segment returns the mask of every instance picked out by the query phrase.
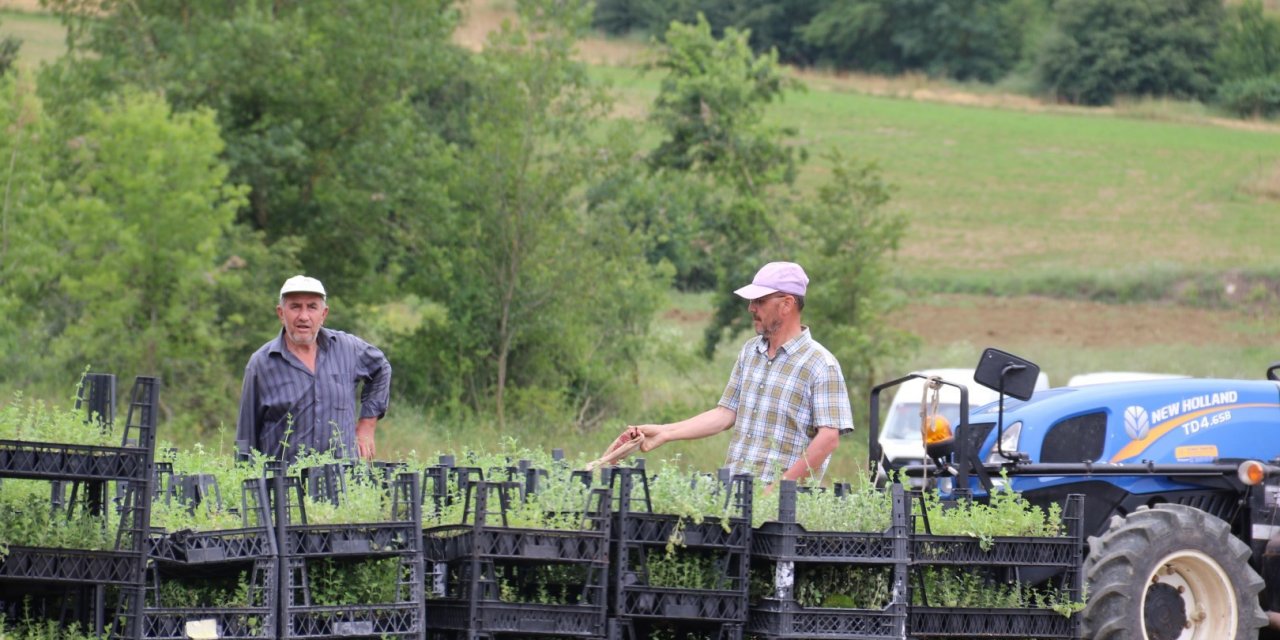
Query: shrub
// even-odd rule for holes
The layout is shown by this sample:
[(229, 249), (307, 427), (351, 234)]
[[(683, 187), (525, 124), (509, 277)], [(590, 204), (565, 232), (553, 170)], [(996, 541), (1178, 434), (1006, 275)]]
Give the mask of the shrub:
[(1223, 10), (1220, 0), (1172, 0), (1157, 2), (1133, 2), (1129, 0), (1063, 0), (1055, 4), (1056, 28), (1047, 39), (1039, 58), (1038, 68), (1042, 86), (1063, 101), (1093, 105), (1109, 104), (1119, 95), (1207, 98), (1213, 92), (1212, 66)]
[(1223, 107), (1240, 116), (1268, 117), (1280, 114), (1280, 74), (1268, 77), (1257, 77), (1226, 82), (1218, 88), (1217, 100)]

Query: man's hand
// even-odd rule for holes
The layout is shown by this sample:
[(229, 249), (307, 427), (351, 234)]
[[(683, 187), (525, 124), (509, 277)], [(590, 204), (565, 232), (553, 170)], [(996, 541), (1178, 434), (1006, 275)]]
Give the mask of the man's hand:
[(377, 418), (362, 418), (357, 423), (355, 431), (355, 437), (359, 456), (366, 460), (373, 460), (376, 454), (375, 437), (375, 433)]
[(632, 426), (628, 426), (610, 445), (606, 450), (606, 455), (625, 445), (639, 436), (639, 432), (637, 428)]

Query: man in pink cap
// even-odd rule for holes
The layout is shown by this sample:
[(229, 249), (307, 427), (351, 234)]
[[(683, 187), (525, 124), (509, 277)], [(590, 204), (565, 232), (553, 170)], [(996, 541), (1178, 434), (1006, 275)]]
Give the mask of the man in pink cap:
[(757, 336), (747, 341), (740, 352), (718, 406), (693, 417), (670, 424), (629, 426), (609, 450), (643, 434), (642, 451), (649, 451), (670, 441), (704, 438), (730, 429), (734, 431), (726, 463), (735, 473), (751, 473), (770, 486), (781, 472), (781, 479), (820, 481), (832, 452), (837, 448), (839, 436), (853, 430), (852, 412), (841, 367), (833, 355), (810, 336), (809, 328), (800, 322), (809, 279), (802, 268), (793, 262), (770, 262), (759, 270), (751, 283), (734, 292), (747, 301)]

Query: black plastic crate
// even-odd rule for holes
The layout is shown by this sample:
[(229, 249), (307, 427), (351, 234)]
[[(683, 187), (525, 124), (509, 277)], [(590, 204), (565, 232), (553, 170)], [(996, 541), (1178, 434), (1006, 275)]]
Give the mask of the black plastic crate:
[(972, 537), (917, 534), (912, 538), (912, 560), (918, 564), (941, 565), (991, 565), (1025, 567), (1068, 567), (1074, 565), (1079, 555), (1079, 542), (1072, 537), (1052, 538), (1008, 537), (997, 537), (985, 542)]
[[(670, 514), (654, 514), (648, 496), (648, 480), (642, 467), (608, 469), (609, 482), (615, 493), (618, 509), (615, 517), (614, 558), (610, 613), (624, 629), (634, 629), (637, 621), (681, 621), (691, 624), (711, 624), (740, 631), (748, 616), (748, 575), (751, 538), (751, 475), (721, 476), (726, 502), (736, 514), (727, 519), (707, 518), (698, 523)], [(704, 567), (700, 572), (706, 584), (695, 587), (678, 587), (657, 584), (654, 562), (669, 560), (679, 563), (689, 561)], [(644, 499), (633, 502), (633, 496), (638, 490)]]
[(421, 530), (419, 522), (386, 522), (342, 525), (287, 525), (281, 552), (287, 556), (314, 556), (327, 557), (347, 555), (365, 556), (378, 555), (397, 555), (407, 553), (419, 553), (421, 546)]
[(151, 537), (149, 555), (154, 560), (165, 563), (199, 564), (229, 562), (238, 562), (278, 556), (278, 549), (268, 507), (267, 484), (266, 478), (245, 480), (242, 487), (241, 518), (245, 526), (240, 528), (208, 531), (196, 531), (184, 530)]
[[(424, 534), (428, 558), (433, 562), (433, 598), (427, 601), (428, 625), (433, 632), (456, 632), (467, 638), (509, 633), (521, 636), (603, 637), (606, 631), (610, 528), (611, 524), (609, 491), (602, 488), (586, 489), (583, 512), (571, 514), (580, 527), (573, 530), (523, 528), (504, 526), (511, 503), (537, 488), (536, 482), (470, 480), (464, 486), (463, 523), (428, 528)], [(529, 478), (538, 478), (537, 469), (526, 469)], [(589, 486), (590, 478), (584, 478), (584, 488)], [(548, 604), (547, 598), (561, 602)]]
[(193, 564), (241, 561), (264, 557), (274, 557), (277, 553), (271, 529), (256, 527), (252, 528), (201, 532), (181, 531), (170, 534), (155, 542), (151, 557), (160, 561)]
[[(134, 638), (139, 637), (148, 545), (155, 437), (158, 411), (159, 379), (138, 376), (130, 393), (128, 414), (119, 448), (6, 440), (0, 441), (0, 478), (18, 478), (50, 481), (51, 508), (84, 508), (93, 515), (102, 515), (112, 507), (120, 518), (113, 550), (88, 550), (10, 545), (0, 559), (0, 587), (26, 590), (65, 589), (64, 601), (82, 609), (70, 613), (87, 623), (89, 633), (110, 633), (113, 637)], [(86, 402), (92, 411), (87, 422), (105, 424), (114, 420), (114, 379), (100, 378), (105, 384), (90, 382), (87, 401), (82, 387), (77, 407)], [(115, 607), (106, 604), (108, 587), (115, 593)], [(96, 594), (91, 598), (80, 597), (89, 590)], [(77, 501), (67, 499), (67, 488)]]
[(747, 633), (756, 637), (784, 640), (818, 639), (865, 640), (901, 639), (906, 626), (907, 609), (904, 603), (892, 604), (880, 610), (844, 608), (804, 607), (791, 600), (765, 599), (752, 605), (746, 629)]
[(475, 556), (498, 560), (532, 560), (592, 562), (608, 562), (608, 531), (532, 529), (497, 527), (475, 528), (469, 525), (448, 525), (424, 530), (425, 559), (434, 562), (451, 562)]
[(923, 638), (1016, 638), (1022, 640), (1045, 638), (1078, 638), (1080, 631), (1079, 614), (1067, 616), (1047, 608), (943, 607), (931, 602), (922, 571), (927, 567), (943, 567), (949, 570), (976, 574), (981, 580), (1023, 588), (1054, 589), (1069, 602), (1080, 603), (1083, 598), (1082, 564), (1084, 551), (1083, 495), (1073, 494), (1067, 497), (1061, 516), (1067, 532), (1059, 537), (997, 537), (984, 542), (972, 537), (912, 534), (912, 589), (919, 592), (913, 595), (908, 617), (909, 636)]
[(635, 619), (609, 619), (607, 640), (649, 640), (654, 637), (677, 638), (689, 638), (711, 640), (742, 640), (744, 636), (743, 625), (727, 623), (698, 623), (686, 621), (670, 621)]
[(32, 580), (71, 583), (93, 583), (107, 585), (140, 585), (142, 581), (141, 571), (143, 560), (143, 552), (125, 551), (96, 551), (56, 548), (9, 546), (7, 553), (0, 557), (0, 580)]
[(1068, 617), (1051, 610), (1043, 609), (982, 609), (913, 607), (910, 612), (908, 628), (910, 637), (921, 638), (1004, 638), (1020, 640), (1063, 639), (1079, 639), (1078, 616)]
[(279, 637), (286, 638), (334, 638), (357, 637), (394, 638), (421, 638), (424, 634), (423, 616), (421, 604), (412, 602), (365, 605), (313, 606), (290, 606), (282, 622), (285, 627)]
[[(814, 638), (901, 639), (906, 632), (909, 555), (909, 506), (902, 485), (895, 484), (886, 490), (891, 504), (890, 523), (883, 532), (808, 531), (796, 522), (797, 487), (793, 481), (783, 481), (780, 486), (778, 521), (767, 522), (752, 532), (752, 569), (767, 573), (774, 588), (768, 596), (752, 600), (746, 632), (754, 637), (787, 639)], [(843, 595), (842, 606), (807, 606), (795, 593), (802, 588), (802, 578), (816, 571), (835, 572), (874, 572), (887, 590), (877, 602), (859, 602), (848, 591), (829, 595)]]
[(684, 589), (635, 585), (623, 589), (620, 594), (616, 614), (620, 617), (634, 617), (691, 620), (726, 623), (742, 623), (746, 622), (748, 609), (745, 595), (738, 589), (721, 590), (707, 589)]
[[(364, 556), (377, 555), (420, 554), (422, 549), (422, 531), (420, 478), (414, 473), (400, 473), (388, 486), (393, 502), (391, 519), (386, 521), (350, 524), (308, 524), (303, 506), (304, 481), (297, 477), (281, 476), (279, 468), (273, 466), (272, 471), (275, 475), (268, 479), (268, 492), (281, 557), (321, 556), (326, 557), (348, 555)], [(325, 494), (324, 499), (334, 499), (332, 495)]]
[[(263, 556), (248, 562), (237, 562), (182, 564), (152, 563), (148, 570), (150, 581), (142, 614), (142, 638), (153, 640), (182, 640), (189, 637), (216, 632), (216, 638), (236, 639), (276, 638), (279, 594), (277, 578), (278, 560), (273, 556)], [(174, 584), (200, 589), (215, 585), (223, 586), (223, 594), (202, 594), (204, 598), (184, 594), (175, 601), (168, 599), (175, 594), (162, 588)], [(231, 606), (225, 603), (225, 593), (242, 594), (244, 601)], [(206, 602), (189, 602), (202, 599)], [(247, 578), (242, 586), (242, 577)]]
[(891, 494), (892, 511), (890, 525), (882, 532), (810, 531), (795, 521), (797, 487), (793, 481), (783, 481), (779, 490), (779, 521), (767, 521), (753, 530), (751, 538), (751, 554), (753, 561), (810, 562), (868, 564), (900, 564), (909, 560), (909, 508), (906, 494), (900, 484), (894, 484), (887, 489)]
[(0, 475), (5, 477), (54, 480), (112, 480), (135, 479), (142, 477), (148, 469), (146, 451), (137, 448), (109, 447), (33, 442), (14, 440), (0, 440)]
[(142, 636), (143, 640), (186, 640), (192, 637), (214, 637), (226, 640), (252, 640), (275, 637), (274, 622), (274, 610), (263, 608), (237, 608), (149, 608), (144, 610)]
[(427, 607), (430, 628), (434, 631), (472, 632), (478, 630), (486, 634), (508, 634), (520, 637), (532, 636), (603, 637), (606, 633), (606, 621), (602, 607), (579, 605), (545, 605), (526, 603), (506, 603), (480, 600), (472, 605), (468, 602), (428, 600)]
[[(277, 637), (286, 639), (360, 637), (422, 638), (425, 632), (424, 589), (420, 479), (417, 474), (403, 473), (388, 481), (385, 472), (379, 471), (380, 482), (385, 481), (393, 499), (390, 521), (337, 525), (308, 524), (302, 505), (304, 482), (301, 478), (281, 476), (277, 466), (270, 480), (270, 495), (279, 546), (281, 573), (279, 584), (280, 619)], [(333, 561), (352, 563), (383, 560), (397, 563), (394, 594), (388, 602), (317, 603), (314, 596), (317, 586), (310, 576), (315, 564)], [(322, 498), (342, 500), (340, 489)]]

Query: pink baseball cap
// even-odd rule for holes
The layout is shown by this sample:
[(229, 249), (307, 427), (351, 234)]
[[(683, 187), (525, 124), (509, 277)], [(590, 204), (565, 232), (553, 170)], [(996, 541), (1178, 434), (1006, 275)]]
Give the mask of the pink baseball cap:
[(800, 296), (805, 296), (809, 279), (800, 265), (792, 262), (771, 262), (762, 267), (756, 274), (751, 284), (735, 290), (735, 294), (747, 300), (754, 300), (772, 293), (779, 292)]

